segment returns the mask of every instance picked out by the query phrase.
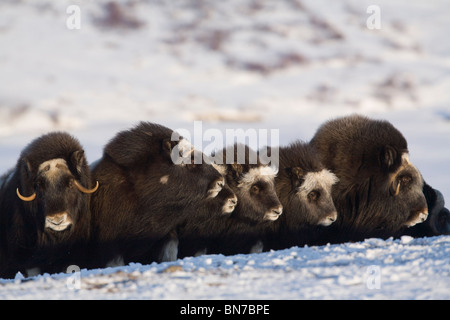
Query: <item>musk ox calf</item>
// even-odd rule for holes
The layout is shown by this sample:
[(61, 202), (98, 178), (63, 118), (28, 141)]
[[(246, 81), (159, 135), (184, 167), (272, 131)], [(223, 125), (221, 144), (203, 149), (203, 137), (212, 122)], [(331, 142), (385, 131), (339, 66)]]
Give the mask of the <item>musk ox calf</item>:
[(263, 240), (264, 250), (288, 248), (295, 245), (300, 246), (307, 244), (314, 244), (322, 228), (327, 227), (337, 220), (337, 212), (332, 199), (332, 186), (339, 181), (337, 177), (322, 165), (316, 152), (309, 144), (298, 141), (287, 146), (279, 148), (279, 171), (275, 183), (277, 194), (284, 208), (282, 216), (276, 221), (268, 226)]
[(227, 184), (237, 197), (237, 206), (230, 215), (217, 215), (201, 222), (197, 222), (195, 226), (190, 226), (189, 231), (180, 236), (180, 256), (183, 257), (196, 254), (197, 252), (218, 253), (227, 255), (241, 253), (249, 253), (256, 242), (261, 236), (261, 226), (268, 223), (272, 223), (282, 214), (283, 208), (276, 194), (274, 180), (276, 173), (272, 167), (262, 164), (256, 152), (245, 145), (236, 144), (228, 147), (214, 155), (213, 158), (221, 160), (219, 164), (223, 169)]
[(83, 149), (78, 141), (67, 133), (57, 132), (42, 136), (31, 142), (22, 152), (15, 168), (9, 172), (1, 179), (3, 183), (0, 191), (0, 277), (12, 277), (19, 271), (26, 274), (27, 270), (33, 269), (32, 273), (64, 271), (68, 265), (81, 262), (84, 257), (76, 255), (82, 253), (89, 238), (90, 224), (89, 204), (90, 194), (96, 191), (98, 184), (94, 187)]
[(333, 188), (333, 200), (338, 212), (338, 219), (323, 236), (324, 242), (338, 242), (352, 240), (356, 241), (369, 237), (378, 237), (385, 238), (398, 235), (405, 229), (425, 221), (428, 214), (426, 201), (423, 191), (424, 182), (420, 173), (409, 159), (407, 142), (403, 135), (389, 122), (374, 120), (358, 115), (353, 115), (329, 121), (320, 127), (311, 141), (311, 145), (318, 151), (322, 163), (338, 177), (339, 181)]
[(196, 212), (203, 201), (217, 197), (224, 185), (224, 177), (209, 163), (196, 164), (194, 159), (202, 159), (203, 155), (200, 151), (194, 150), (191, 144), (170, 129), (153, 123), (143, 122), (134, 128), (119, 133), (105, 146), (103, 156), (93, 169), (93, 174), (102, 186), (92, 198), (91, 207), (93, 218), (94, 245), (95, 249), (92, 258), (92, 267), (102, 267), (111, 261), (149, 263), (154, 259), (156, 252), (160, 250), (159, 243), (166, 238)]

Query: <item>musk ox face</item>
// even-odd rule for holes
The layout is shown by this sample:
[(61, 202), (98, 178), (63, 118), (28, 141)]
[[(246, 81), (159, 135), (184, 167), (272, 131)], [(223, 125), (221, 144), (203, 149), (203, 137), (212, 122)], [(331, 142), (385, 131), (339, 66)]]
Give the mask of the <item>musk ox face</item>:
[(221, 186), (221, 190), (213, 197), (208, 197), (202, 205), (206, 210), (208, 215), (212, 215), (218, 213), (225, 216), (230, 215), (235, 209), (238, 202), (238, 198), (228, 185), (224, 184), (226, 185)]
[(428, 215), (427, 203), (423, 191), (424, 181), (420, 173), (417, 169), (409, 160), (409, 156), (407, 153), (403, 153), (401, 157), (401, 164), (397, 170), (394, 173), (390, 174), (389, 184), (389, 193), (390, 197), (388, 197), (393, 208), (397, 208), (398, 212), (405, 214), (402, 218), (404, 226), (411, 227), (426, 220)]
[(219, 193), (217, 198), (221, 201), (222, 205), (222, 214), (227, 215), (227, 214), (231, 214), (234, 210), (237, 204), (238, 200), (237, 196), (234, 193), (228, 186), (225, 186), (220, 193)]
[[(191, 143), (182, 137), (178, 137), (179, 140), (166, 139), (162, 140), (161, 159), (152, 158), (147, 165), (149, 172), (155, 171), (155, 164), (158, 173), (164, 173), (159, 179), (159, 183), (168, 187), (175, 188), (184, 193), (193, 195), (197, 199), (215, 199), (225, 186), (225, 177), (211, 163), (210, 159), (200, 151), (195, 149)], [(153, 175), (152, 172), (147, 175)]]
[(305, 210), (301, 210), (302, 218), (307, 224), (316, 225), (328, 226), (337, 220), (337, 212), (332, 199), (332, 186), (340, 180), (332, 173), (328, 170), (324, 169), (317, 172), (304, 172), (301, 167), (285, 168), (290, 177), (292, 189), (289, 195), (290, 208), (295, 212), (302, 208)]
[(273, 168), (266, 166), (261, 166), (251, 167), (246, 171), (244, 171), (244, 167), (239, 164), (232, 164), (230, 167), (233, 175), (237, 184), (234, 190), (241, 204), (245, 207), (244, 212), (248, 214), (252, 213), (254, 220), (265, 221), (272, 221), (277, 220), (282, 213), (283, 208), (278, 198), (276, 193), (274, 180), (277, 172)]
[[(227, 166), (225, 165), (219, 165), (212, 162), (212, 166), (219, 172), (223, 179), (223, 184), (221, 180), (219, 183), (220, 190), (217, 194), (216, 201), (212, 201), (213, 204), (219, 204), (222, 209), (222, 214), (226, 215), (232, 213), (236, 207), (238, 201), (237, 197), (231, 188), (226, 184)], [(214, 194), (218, 191), (212, 192), (210, 198), (214, 198)], [(210, 158), (207, 159), (211, 160)]]
[[(95, 192), (99, 185), (91, 189), (87, 189), (79, 182), (69, 168), (71, 167), (81, 171), (85, 161), (83, 151), (77, 151), (72, 154), (69, 164), (65, 159), (61, 158), (50, 159), (39, 164), (34, 174), (28, 159), (22, 159), (24, 172), (22, 179), (22, 184), (16, 191), (20, 200), (30, 203), (31, 207), (35, 209), (37, 222), (46, 231), (62, 232), (71, 229), (77, 221), (80, 210), (86, 201), (85, 194)], [(30, 192), (32, 195), (23, 195), (22, 192)], [(28, 180), (28, 184), (23, 182)]]
[(238, 216), (254, 223), (277, 220), (282, 212), (283, 208), (276, 194), (274, 179), (277, 173), (273, 168), (262, 164), (257, 153), (246, 145), (237, 143), (226, 147), (222, 150), (213, 154), (212, 158), (217, 162), (221, 162), (214, 165), (226, 178), (227, 183), (238, 198), (237, 206)]
[(209, 201), (209, 205), (212, 206), (211, 211), (217, 211), (215, 208), (216, 206), (220, 206), (220, 210), (222, 214), (227, 215), (232, 213), (237, 205), (238, 199), (232, 189), (226, 183), (226, 166), (213, 164), (213, 166), (221, 175), (223, 179), (216, 181), (216, 187), (210, 189)]
[(224, 188), (226, 184), (225, 178), (220, 171), (217, 170), (217, 166), (212, 165), (210, 159), (204, 154), (201, 151), (193, 149), (193, 147), (187, 140), (182, 139), (171, 152), (172, 161), (174, 159), (173, 152), (174, 150), (182, 155), (182, 161), (174, 162), (174, 165), (170, 168), (171, 174), (167, 175), (167, 180), (171, 177), (177, 179), (174, 181), (184, 182), (186, 185), (190, 191), (208, 199), (215, 199)]

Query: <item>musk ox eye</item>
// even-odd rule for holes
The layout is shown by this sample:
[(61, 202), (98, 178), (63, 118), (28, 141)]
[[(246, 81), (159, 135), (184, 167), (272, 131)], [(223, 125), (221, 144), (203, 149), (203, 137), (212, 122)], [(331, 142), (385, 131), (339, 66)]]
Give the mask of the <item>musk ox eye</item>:
[(259, 193), (260, 189), (260, 187), (256, 185), (254, 185), (251, 187), (251, 191), (254, 195), (255, 194)]
[(320, 192), (318, 191), (311, 191), (308, 195), (308, 197), (309, 201), (314, 202), (312, 201), (317, 201), (320, 197)]
[(404, 175), (406, 176), (403, 176), (399, 177), (399, 181), (400, 181), (402, 185), (406, 185), (410, 183), (412, 181), (412, 177), (410, 176)]

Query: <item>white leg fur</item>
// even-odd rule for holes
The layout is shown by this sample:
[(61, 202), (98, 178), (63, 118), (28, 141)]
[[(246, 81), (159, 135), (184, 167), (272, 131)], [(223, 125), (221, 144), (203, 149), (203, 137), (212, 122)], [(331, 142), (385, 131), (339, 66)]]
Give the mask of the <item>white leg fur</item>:
[(256, 244), (254, 244), (250, 250), (250, 253), (261, 253), (263, 252), (263, 248), (264, 246), (261, 240), (258, 240)]
[(125, 264), (122, 256), (116, 256), (113, 260), (109, 261), (106, 265), (106, 267), (113, 267), (124, 266)]
[(171, 239), (167, 242), (165, 243), (163, 247), (159, 258), (160, 262), (164, 262), (175, 261), (177, 260), (178, 252), (178, 248), (179, 240), (175, 238), (176, 239)]

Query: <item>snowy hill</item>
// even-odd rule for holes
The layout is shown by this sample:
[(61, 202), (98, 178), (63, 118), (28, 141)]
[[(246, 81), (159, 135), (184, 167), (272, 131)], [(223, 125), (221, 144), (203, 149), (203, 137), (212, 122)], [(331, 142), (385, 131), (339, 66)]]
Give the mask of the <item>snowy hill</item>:
[[(8, 0), (0, 3), (0, 173), (14, 165), (21, 150), (35, 137), (51, 130), (66, 130), (80, 139), (91, 162), (101, 157), (102, 148), (117, 131), (130, 127), (140, 120), (158, 122), (174, 129), (183, 128), (194, 132), (194, 120), (201, 121), (203, 131), (210, 129), (279, 129), (279, 144), (284, 145), (296, 139), (309, 140), (319, 125), (330, 118), (355, 112), (391, 121), (407, 137), (412, 162), (419, 168), (427, 182), (450, 199), (450, 44), (445, 40), (450, 29), (449, 3), (444, 1), (378, 1), (381, 28), (369, 29), (367, 22), (372, 13), (367, 11), (372, 1), (285, 0), (281, 1), (230, 0), (226, 1), (172, 0), (146, 1), (94, 1)], [(428, 239), (368, 240), (364, 242), (312, 248), (293, 248), (277, 252), (229, 257), (205, 256), (168, 263), (81, 272), (81, 290), (67, 290), (68, 275), (48, 275), (35, 278), (0, 281), (0, 299), (92, 298), (97, 299), (295, 299), (330, 298), (353, 299), (373, 298), (426, 299), (449, 299), (449, 236)], [(381, 289), (367, 289), (367, 279), (376, 270), (381, 272)], [(77, 21), (68, 7), (75, 5), (79, 10), (79, 27), (69, 24)]]
[[(404, 133), (410, 143), (411, 157), (430, 177), (426, 162), (431, 156), (432, 166), (443, 168), (450, 156), (441, 148), (449, 145), (450, 94), (447, 89), (450, 85), (448, 55), (450, 47), (442, 31), (450, 29), (450, 21), (446, 14), (449, 4), (443, 1), (432, 2), (386, 1), (379, 2), (381, 29), (368, 29), (367, 21), (371, 15), (366, 9), (372, 4), (367, 1), (275, 1), (234, 1), (218, 2), (190, 0), (170, 1), (1, 1), (0, 6), (0, 65), (2, 85), (0, 89), (0, 145), (2, 152), (0, 168), (5, 170), (13, 165), (20, 150), (34, 137), (50, 130), (67, 130), (81, 139), (92, 162), (101, 155), (101, 147), (120, 129), (128, 128), (140, 120), (159, 122), (173, 128), (192, 128), (192, 120), (202, 120), (205, 128), (280, 128), (280, 143), (285, 144), (295, 139), (309, 140), (319, 124), (331, 117), (356, 112), (388, 119)], [(73, 20), (73, 12), (66, 9), (72, 5), (78, 5), (80, 29), (71, 29), (66, 25)], [(444, 172), (438, 175), (433, 185), (443, 190), (449, 175)]]

